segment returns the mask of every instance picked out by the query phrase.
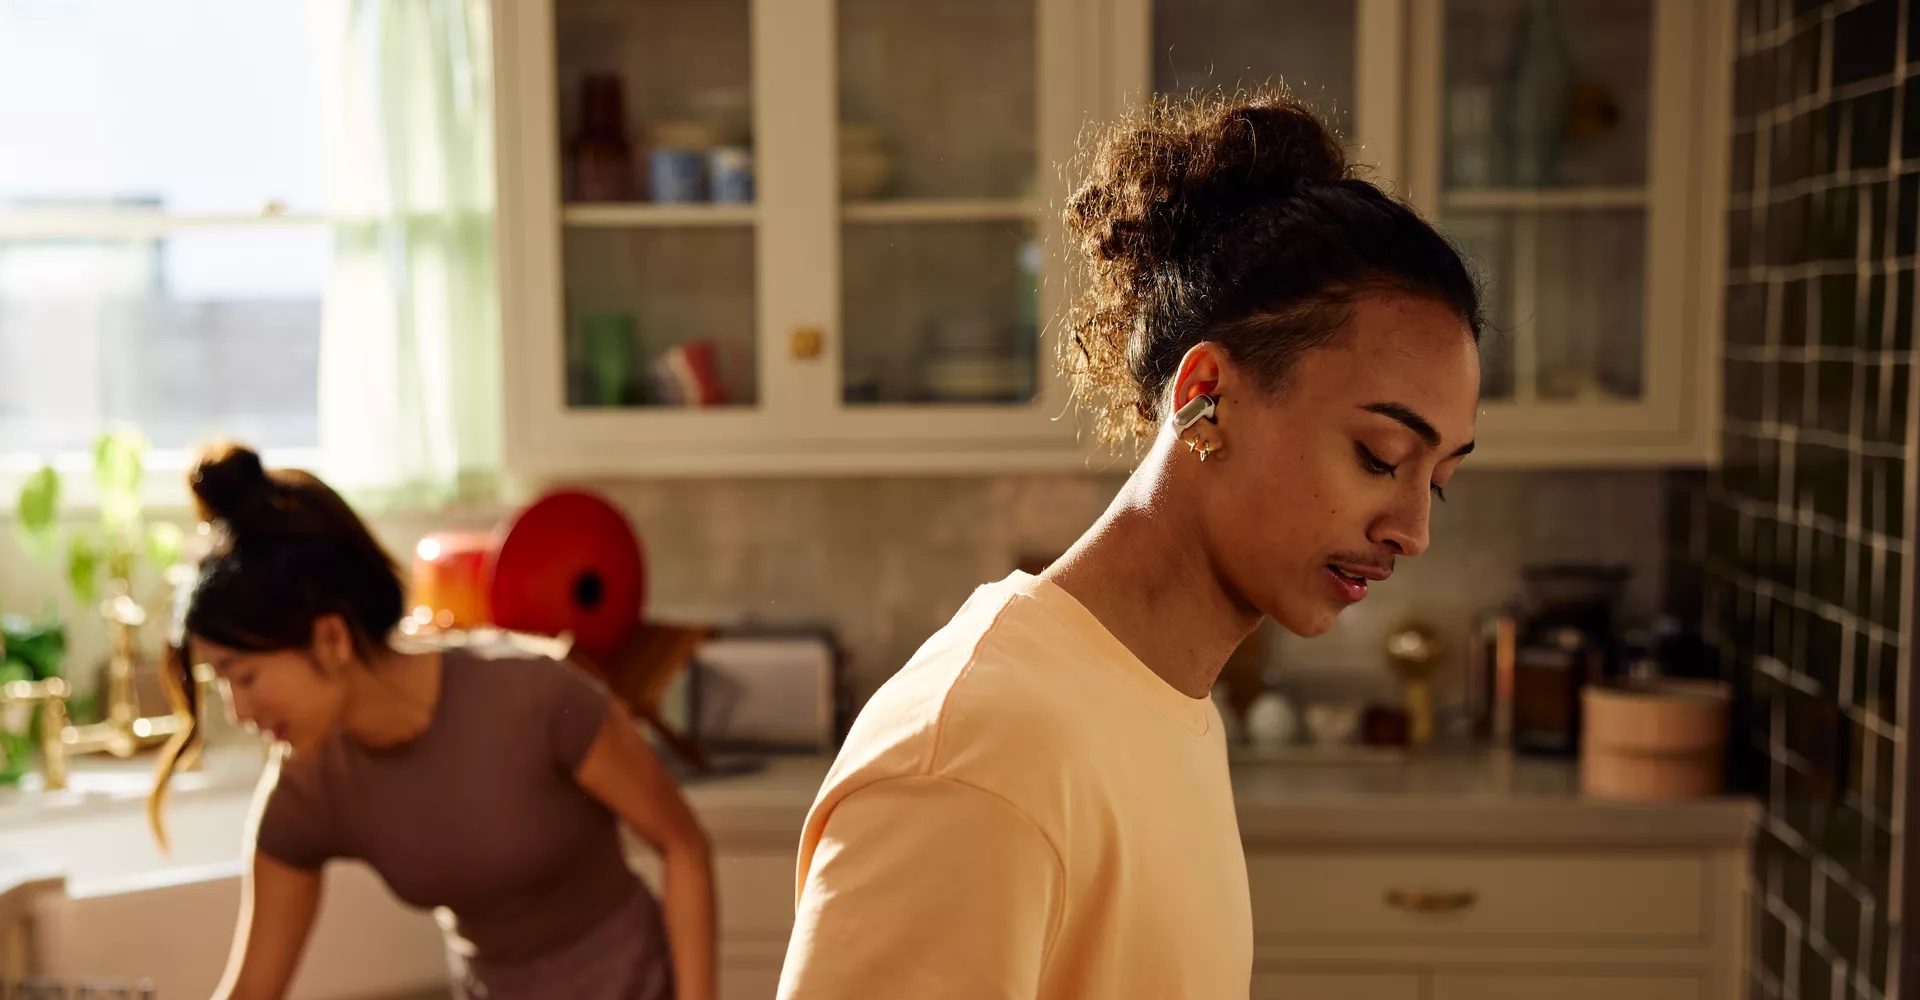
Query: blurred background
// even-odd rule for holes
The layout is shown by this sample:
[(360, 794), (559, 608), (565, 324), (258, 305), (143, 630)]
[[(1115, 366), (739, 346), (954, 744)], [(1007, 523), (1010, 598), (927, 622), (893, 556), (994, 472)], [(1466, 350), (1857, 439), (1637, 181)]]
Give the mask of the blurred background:
[[(1433, 513), (1433, 547), (1314, 641), (1263, 629), (1236, 656), (1215, 695), (1229, 723), (1261, 945), (1255, 997), (1898, 997), (1907, 893), (1916, 421), (1912, 384), (1920, 148), (1919, 0), (0, 0), (0, 522), (0, 602), (6, 647), (0, 702), (0, 977), (149, 979), (169, 998), (210, 989), (233, 923), (240, 821), (258, 758), (251, 736), (227, 730), (179, 796), (177, 854), (155, 853), (136, 806), (170, 709), (155, 680), (177, 584), (199, 538), (180, 478), (195, 444), (230, 435), (341, 487), (409, 569), (423, 635), (497, 623), (460, 601), (473, 563), (544, 496), (584, 488), (620, 513), (644, 552), (639, 630), (680, 640), (626, 656), (626, 694), (678, 740), (741, 760), (739, 776), (683, 771), (721, 852), (724, 995), (770, 998), (785, 942), (798, 823), (848, 718), (978, 584), (1051, 561), (1106, 507), (1132, 458), (1096, 448), (1051, 365), (1071, 285), (1057, 223), (1081, 133), (1147, 95), (1283, 81), (1335, 121), (1373, 177), (1438, 221), (1480, 270), (1490, 316), (1478, 450)], [(296, 988), (302, 998), (446, 995), (431, 919), (401, 911), (367, 873), (347, 868)], [(1605, 742), (1593, 696), (1663, 679), (1712, 692), (1705, 723), (1671, 747)], [(57, 677), (76, 733), (67, 781), (49, 783), (47, 681)], [(1613, 755), (1685, 758), (1703, 771), (1613, 783)], [(1380, 901), (1413, 889), (1472, 897), (1439, 913)]]

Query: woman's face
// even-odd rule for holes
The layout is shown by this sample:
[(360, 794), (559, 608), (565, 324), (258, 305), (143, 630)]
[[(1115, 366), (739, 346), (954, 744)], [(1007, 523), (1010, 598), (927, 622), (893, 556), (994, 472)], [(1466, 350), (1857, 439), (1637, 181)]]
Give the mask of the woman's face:
[(315, 752), (338, 727), (344, 712), (347, 688), (342, 670), (327, 668), (311, 648), (260, 652), (237, 650), (195, 636), (190, 644), (194, 662), (209, 664), (220, 681), (231, 721), (291, 746), (297, 755)]
[(1473, 442), (1480, 379), (1477, 348), (1467, 324), (1446, 306), (1425, 299), (1383, 294), (1356, 303), (1347, 331), (1332, 346), (1308, 352), (1298, 360), (1285, 387), (1267, 394), (1228, 361), (1189, 358), (1176, 389), (1175, 407), (1205, 388), (1208, 368), (1217, 373), (1218, 424), (1200, 423), (1187, 436), (1204, 435), (1219, 451), (1204, 465), (1184, 447), (1176, 449), (1175, 462), (1186, 462), (1201, 503), (1203, 528), (1212, 561), (1242, 600), (1298, 636), (1325, 633), (1338, 615), (1391, 573), (1397, 559), (1426, 551), (1430, 510)]

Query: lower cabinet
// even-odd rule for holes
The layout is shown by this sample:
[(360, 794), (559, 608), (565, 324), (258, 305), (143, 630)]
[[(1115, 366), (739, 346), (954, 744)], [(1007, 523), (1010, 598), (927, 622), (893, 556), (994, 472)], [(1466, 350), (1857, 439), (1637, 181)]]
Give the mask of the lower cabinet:
[(1252, 981), (1251, 1000), (1423, 1000), (1422, 977), (1416, 974), (1323, 973), (1303, 972), (1269, 972), (1255, 974)]
[[(1748, 862), (1746, 845), (1695, 848), (1349, 849), (1247, 848), (1256, 948), (1250, 1000), (1734, 1000), (1741, 997), (1746, 919), (1744, 876)], [(743, 851), (721, 844), (714, 859), (720, 917), (720, 999), (773, 1000), (792, 922), (794, 855), (785, 845)], [(636, 866), (658, 888), (658, 864), (641, 853)]]
[(1699, 1000), (1705, 996), (1703, 983), (1698, 977), (1618, 974), (1526, 974), (1514, 972), (1439, 972), (1431, 973), (1303, 972), (1257, 972), (1252, 979), (1251, 1000), (1623, 1000)]
[(1698, 977), (1647, 975), (1541, 975), (1441, 973), (1433, 976), (1430, 1000), (1582, 1000), (1697, 1000), (1706, 996), (1704, 984)]
[(1677, 848), (1355, 849), (1254, 848), (1247, 850), (1256, 947), (1252, 1000), (1615, 1000), (1733, 1000), (1741, 996), (1747, 921), (1744, 893), (1747, 847), (1740, 845)]

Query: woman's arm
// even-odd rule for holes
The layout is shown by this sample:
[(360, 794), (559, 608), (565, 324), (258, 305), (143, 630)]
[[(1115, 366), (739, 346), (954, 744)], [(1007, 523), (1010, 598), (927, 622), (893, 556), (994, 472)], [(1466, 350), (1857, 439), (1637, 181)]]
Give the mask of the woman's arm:
[(280, 1000), (284, 995), (306, 944), (321, 895), (321, 872), (285, 865), (255, 850), (250, 871), (244, 879), (241, 911), (225, 972), (213, 1000)]
[(674, 783), (621, 704), (614, 702), (575, 776), (580, 785), (603, 803), (662, 855), (665, 881), (664, 907), (678, 1000), (712, 1000), (716, 996), (715, 941), (715, 912), (708, 840)]

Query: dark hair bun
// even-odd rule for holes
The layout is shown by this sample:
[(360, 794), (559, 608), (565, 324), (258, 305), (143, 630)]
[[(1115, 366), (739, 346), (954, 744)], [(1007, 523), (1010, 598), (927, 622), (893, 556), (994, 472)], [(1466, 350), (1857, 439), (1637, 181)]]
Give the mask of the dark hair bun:
[(257, 453), (246, 447), (230, 442), (220, 442), (203, 449), (187, 478), (205, 520), (222, 522), (232, 535), (241, 537), (269, 530), (276, 515), (278, 486), (265, 470)]
[(1337, 182), (1350, 176), (1345, 153), (1338, 136), (1305, 104), (1278, 90), (1250, 95), (1217, 95), (1197, 100), (1161, 97), (1105, 131), (1093, 147), (1084, 185), (1074, 194), (1067, 208), (1067, 226), (1083, 255), (1092, 260), (1147, 271), (1200, 245), (1257, 204), (1292, 195), (1303, 182)]

